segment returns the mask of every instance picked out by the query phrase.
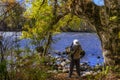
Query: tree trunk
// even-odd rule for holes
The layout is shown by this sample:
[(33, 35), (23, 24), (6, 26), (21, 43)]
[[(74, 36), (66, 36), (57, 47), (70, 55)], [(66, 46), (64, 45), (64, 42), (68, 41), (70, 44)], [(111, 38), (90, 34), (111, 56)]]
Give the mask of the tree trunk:
[[(120, 57), (120, 40), (119, 36), (120, 28), (119, 22), (120, 23), (118, 19), (117, 18), (119, 18), (119, 12), (120, 10), (118, 5), (117, 0), (105, 0), (105, 6), (100, 8), (101, 7), (96, 7), (95, 10), (95, 14), (94, 12), (95, 17), (94, 19), (95, 27), (100, 38), (102, 45), (103, 54), (104, 60), (105, 65), (111, 66), (120, 65), (120, 61), (119, 63)], [(109, 19), (114, 16), (118, 17), (116, 18), (111, 20)], [(113, 6), (115, 7), (110, 7)], [(98, 15), (99, 13), (99, 17)]]
[(105, 65), (113, 66), (116, 65), (120, 65), (120, 61), (119, 63), (120, 59), (120, 43), (119, 34), (119, 30), (118, 26), (115, 30), (115, 28), (111, 30), (107, 31), (102, 31), (98, 34), (101, 36), (99, 36), (101, 40), (103, 53), (104, 61)]
[(49, 31), (47, 41), (44, 49), (43, 56), (45, 56), (48, 52), (48, 48), (49, 50), (52, 40), (52, 33), (50, 32)]

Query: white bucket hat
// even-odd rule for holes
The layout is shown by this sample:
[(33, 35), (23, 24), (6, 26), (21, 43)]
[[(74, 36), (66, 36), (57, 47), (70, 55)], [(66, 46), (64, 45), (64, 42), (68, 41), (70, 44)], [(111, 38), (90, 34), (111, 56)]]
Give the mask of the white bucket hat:
[(78, 39), (74, 39), (73, 41), (73, 45), (79, 45), (79, 40)]

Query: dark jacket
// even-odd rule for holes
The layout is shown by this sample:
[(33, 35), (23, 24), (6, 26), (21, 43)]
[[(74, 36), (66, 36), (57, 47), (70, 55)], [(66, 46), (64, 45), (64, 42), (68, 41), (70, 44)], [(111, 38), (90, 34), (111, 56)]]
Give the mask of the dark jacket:
[(80, 59), (81, 55), (80, 55), (82, 51), (82, 49), (80, 45), (73, 45), (72, 48), (71, 53), (71, 57), (74, 59)]

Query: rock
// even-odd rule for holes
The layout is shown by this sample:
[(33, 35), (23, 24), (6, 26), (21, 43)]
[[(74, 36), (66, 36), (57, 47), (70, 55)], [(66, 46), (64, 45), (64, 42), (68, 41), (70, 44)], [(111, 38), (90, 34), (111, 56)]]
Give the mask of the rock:
[(67, 53), (65, 51), (61, 54), (65, 55)]
[(102, 66), (99, 64), (97, 64), (94, 68), (95, 71), (102, 71)]
[[(69, 67), (70, 61), (68, 58), (66, 60), (66, 55), (65, 54), (67, 53), (56, 52), (55, 55), (58, 57), (54, 57), (56, 61), (55, 62), (54, 64), (52, 63), (49, 64), (51, 65), (55, 68), (52, 68), (55, 70), (52, 71), (48, 71), (52, 73), (62, 72), (65, 73), (69, 72), (69, 69), (70, 65)], [(80, 70), (82, 74), (82, 76), (93, 75), (95, 75), (102, 70), (99, 69), (101, 69), (100, 65), (96, 65), (94, 68), (89, 65), (89, 62), (82, 62), (84, 63), (80, 63)], [(96, 58), (100, 59), (102, 57), (99, 56)], [(76, 71), (76, 68), (73, 69)], [(57, 54), (58, 55), (56, 55), (56, 54)], [(58, 72), (56, 72), (56, 71), (57, 71)]]
[(82, 62), (84, 63), (80, 63), (80, 66), (85, 66), (89, 64), (86, 62)]
[(55, 53), (58, 54), (60, 57), (62, 53), (60, 52)]
[(58, 73), (58, 71), (56, 70), (49, 70), (46, 72), (51, 73)]
[(60, 65), (65, 66), (66, 64), (66, 62), (64, 61), (60, 63), (62, 64)]
[(99, 59), (102, 57), (98, 56), (96, 57)]
[(93, 69), (86, 63), (81, 63), (80, 66), (80, 70), (83, 71), (87, 71)]
[(60, 65), (58, 68), (58, 72), (60, 70), (64, 70), (63, 69)]
[(92, 71), (87, 71), (89, 72), (84, 72), (81, 76), (93, 75), (94, 72)]
[(61, 57), (61, 62), (64, 61), (65, 61), (67, 60), (63, 58), (65, 57)]
[(65, 68), (63, 68), (62, 72), (66, 73), (69, 72), (69, 69)]
[(68, 58), (66, 61), (66, 64), (70, 63), (70, 60)]
[(53, 64), (53, 69), (56, 70), (58, 70), (58, 65), (56, 63), (54, 66)]
[(57, 61), (62, 61), (63, 59), (59, 57), (58, 56)]

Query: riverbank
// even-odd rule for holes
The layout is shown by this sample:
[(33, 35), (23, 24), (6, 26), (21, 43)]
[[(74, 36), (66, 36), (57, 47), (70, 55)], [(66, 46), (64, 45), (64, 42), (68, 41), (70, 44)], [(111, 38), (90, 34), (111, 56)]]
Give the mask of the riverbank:
[[(54, 76), (55, 79), (57, 75), (58, 78), (63, 75), (64, 77), (64, 78), (68, 76), (69, 70), (69, 66), (70, 62), (69, 59), (60, 58), (56, 58), (56, 60), (54, 57), (54, 61), (56, 62), (44, 63), (48, 66), (54, 67), (53, 68), (53, 70), (48, 70), (48, 73), (52, 74), (56, 74)], [(104, 66), (98, 65), (94, 66), (96, 67), (92, 67), (87, 63), (80, 63), (80, 67), (81, 77), (84, 77), (90, 75), (95, 75), (101, 72), (102, 71), (102, 67)], [(77, 77), (76, 73), (76, 69), (74, 67), (74, 71), (73, 78)], [(60, 80), (65, 80), (63, 79), (57, 79)], [(48, 62), (47, 60), (46, 62)], [(59, 65), (58, 63), (59, 61)], [(55, 80), (57, 80), (56, 78)]]
[[(58, 67), (57, 65), (57, 69), (54, 69), (50, 71), (47, 72), (53, 75), (46, 80), (82, 80), (80, 79), (85, 80), (120, 80), (119, 67), (118, 65), (118, 67), (114, 66), (115, 67), (110, 67), (106, 66), (106, 67), (99, 65), (97, 65), (94, 67), (89, 66), (87, 63), (81, 63), (80, 66), (80, 71), (81, 75), (78, 79), (77, 75), (78, 76), (75, 69), (74, 70), (73, 74), (71, 78), (68, 78), (69, 68), (68, 66), (67, 69), (65, 65), (67, 62), (66, 63), (64, 59), (63, 63), (62, 61)], [(58, 60), (60, 60), (59, 58)]]
[(74, 77), (68, 78), (67, 79), (68, 73), (59, 73), (57, 74), (53, 74), (53, 77), (46, 79), (49, 80), (120, 80), (120, 76), (116, 76), (119, 74), (110, 73), (107, 75), (101, 75), (100, 77), (100, 74), (92, 75), (86, 76), (82, 76), (78, 78), (75, 76), (77, 76), (75, 72), (73, 76)]

